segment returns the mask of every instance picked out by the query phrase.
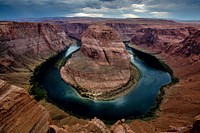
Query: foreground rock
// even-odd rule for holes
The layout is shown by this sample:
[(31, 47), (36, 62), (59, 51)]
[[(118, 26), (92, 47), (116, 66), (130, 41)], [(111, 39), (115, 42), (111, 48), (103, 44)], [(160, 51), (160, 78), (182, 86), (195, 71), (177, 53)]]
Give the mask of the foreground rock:
[(198, 115), (194, 118), (194, 122), (190, 131), (192, 133), (196, 133), (200, 132), (200, 114)]
[(49, 127), (50, 121), (50, 117), (48, 112), (32, 98), (31, 98), (25, 90), (16, 86), (11, 85), (1, 80), (0, 81), (0, 132), (3, 133), (12, 133), (16, 132), (25, 133), (32, 132), (39, 133), (43, 133), (47, 132)]
[(95, 116), (95, 118), (91, 120), (86, 124), (85, 125), (79, 124), (77, 124), (72, 126), (64, 125), (60, 128), (55, 125), (50, 125), (50, 130), (49, 128), (50, 133), (52, 132), (53, 133), (92, 133), (90, 132), (99, 133), (110, 133), (109, 130), (103, 122), (99, 119), (98, 120)]
[(72, 58), (68, 60), (64, 67), (62, 67), (61, 72), (61, 76), (66, 82), (79, 89), (77, 90), (84, 92), (84, 95), (95, 97), (101, 96), (105, 94), (120, 88), (128, 82), (130, 78), (130, 57), (126, 51), (125, 46), (121, 41), (117, 33), (111, 28), (107, 26), (101, 25), (91, 25), (84, 34), (82, 38), (82, 43), (81, 50), (74, 54), (73, 54)]
[(56, 133), (93, 133), (91, 132), (98, 133), (136, 133), (128, 126), (130, 125), (123, 123), (126, 121), (121, 120), (118, 121), (113, 125), (109, 128), (99, 119), (97, 119), (96, 117), (90, 121), (86, 124), (85, 125), (77, 124), (70, 127), (66, 125), (65, 125), (60, 128), (54, 125), (50, 125), (50, 127), (49, 132)]

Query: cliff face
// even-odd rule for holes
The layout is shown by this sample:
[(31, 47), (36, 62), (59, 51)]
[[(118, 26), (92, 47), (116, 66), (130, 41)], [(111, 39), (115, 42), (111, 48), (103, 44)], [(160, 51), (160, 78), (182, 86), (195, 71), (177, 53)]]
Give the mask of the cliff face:
[[(188, 24), (180, 24), (172, 21), (160, 20), (144, 20), (140, 19), (136, 20), (135, 19), (131, 19), (129, 20), (106, 20), (98, 21), (98, 23), (107, 25), (107, 26), (111, 27), (117, 31), (122, 41), (131, 41), (136, 44), (146, 44), (149, 46), (157, 46), (163, 49), (164, 49), (169, 45), (167, 44), (175, 43), (185, 40), (183, 39), (191, 33), (198, 29)], [(90, 25), (95, 23), (95, 21), (80, 21), (82, 20), (74, 21), (69, 20), (67, 21), (63, 21), (53, 22), (63, 26), (62, 27), (66, 30), (65, 31), (69, 36), (74, 37), (78, 39), (81, 39), (83, 33), (87, 28)], [(152, 45), (152, 44), (156, 44), (157, 45)]]
[(199, 55), (200, 53), (200, 30), (192, 34), (188, 37), (182, 42), (181, 42), (179, 50), (176, 50), (181, 54), (187, 56), (195, 55)]
[(190, 32), (190, 35), (183, 40), (182, 42), (175, 44), (169, 46), (168, 48), (168, 52), (174, 55), (180, 56), (189, 57), (191, 62), (196, 62), (200, 60), (200, 32), (199, 30), (195, 32)]
[(130, 78), (130, 58), (127, 52), (126, 52), (124, 44), (121, 41), (117, 33), (111, 28), (107, 26), (103, 25), (91, 25), (84, 34), (82, 38), (82, 43), (81, 50), (74, 54), (72, 58), (68, 60), (64, 67), (62, 67), (61, 71), (61, 75), (64, 80), (68, 83), (76, 87), (84, 88), (89, 95), (93, 95), (98, 96), (119, 88), (128, 82)]
[(154, 29), (149, 28), (147, 29), (141, 29), (137, 32), (140, 32), (145, 33), (141, 36), (142, 35), (135, 35), (137, 34), (133, 35), (133, 37), (131, 39), (131, 43), (133, 43), (137, 45), (145, 44), (149, 46), (155, 44), (157, 42), (158, 38), (158, 34), (156, 30)]
[(125, 49), (125, 46), (121, 41), (116, 31), (115, 31), (111, 28), (107, 26), (99, 25), (91, 25), (83, 35), (82, 40), (81, 52), (86, 56), (95, 61), (96, 63), (103, 64), (126, 69), (129, 69), (130, 62), (130, 58), (128, 54)]
[(59, 26), (53, 25), (46, 23), (31, 23), (5, 22), (1, 22), (0, 25), (0, 67), (1, 72), (10, 71), (12, 71), (13, 66), (14, 67), (23, 67), (26, 63), (25, 59), (28, 58), (47, 57), (63, 49), (68, 46), (71, 42), (70, 40), (65, 33)]
[[(131, 39), (131, 43), (138, 45), (144, 45), (156, 47), (161, 48), (159, 49), (165, 48), (166, 45), (176, 42), (179, 42), (184, 39), (186, 35), (179, 29), (170, 29), (152, 28), (142, 28), (138, 30), (137, 31), (134, 35), (133, 35)], [(181, 29), (183, 30), (183, 31), (188, 29), (185, 28)]]
[(70, 36), (78, 39), (81, 39), (83, 32), (87, 29), (90, 24), (91, 23), (69, 23), (71, 22), (64, 24), (63, 26), (65, 30), (65, 31), (69, 37)]
[(23, 133), (33, 132), (38, 133), (43, 133), (47, 132), (49, 127), (50, 121), (50, 117), (48, 111), (47, 111), (32, 98), (31, 98), (25, 90), (16, 86), (12, 85), (9, 84), (1, 80), (0, 81), (0, 132), (3, 133), (14, 133), (18, 132)]

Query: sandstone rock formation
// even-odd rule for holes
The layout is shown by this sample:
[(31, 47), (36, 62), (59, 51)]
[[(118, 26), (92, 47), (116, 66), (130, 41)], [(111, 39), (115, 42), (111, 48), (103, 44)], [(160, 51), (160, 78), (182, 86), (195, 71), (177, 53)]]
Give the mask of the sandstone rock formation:
[(184, 39), (184, 40), (179, 43), (171, 45), (168, 47), (168, 51), (172, 54), (180, 56), (189, 57), (191, 62), (191, 63), (198, 62), (200, 59), (200, 30), (199, 30), (195, 32), (194, 33), (190, 32), (190, 35)]
[(129, 126), (126, 124), (122, 122), (124, 122), (123, 119), (122, 120), (118, 120), (115, 124), (111, 126), (110, 131), (112, 133), (135, 133), (135, 132), (131, 130)]
[(198, 115), (194, 118), (194, 122), (190, 131), (192, 133), (196, 133), (200, 132), (200, 114)]
[(130, 57), (126, 51), (124, 45), (121, 41), (117, 33), (111, 28), (107, 26), (103, 25), (91, 25), (84, 34), (82, 38), (82, 43), (81, 50), (73, 55), (71, 59), (68, 60), (64, 67), (61, 68), (61, 77), (68, 83), (76, 87), (76, 88), (80, 88), (87, 92), (83, 94), (88, 94), (95, 97), (97, 96), (104, 95), (108, 92), (110, 92), (120, 88), (128, 82), (130, 78)]
[(9, 84), (1, 80), (0, 81), (0, 132), (3, 133), (18, 133), (16, 132), (22, 133), (26, 133), (30, 132), (37, 133), (44, 133), (48, 131), (50, 122), (50, 117), (48, 111), (46, 110), (40, 105), (32, 98), (31, 98), (25, 90), (16, 86), (12, 85)]
[[(131, 39), (131, 43), (138, 45), (140, 45), (144, 44), (148, 46), (153, 46), (155, 47), (157, 45), (167, 45), (165, 44), (172, 42), (167, 40), (171, 39), (169, 40), (174, 39), (175, 41), (175, 36), (177, 40), (184, 38), (185, 38), (185, 34), (180, 31), (182, 30), (176, 29), (167, 29), (151, 28), (142, 28), (138, 30), (137, 31), (137, 32), (133, 35)], [(185, 29), (183, 28), (185, 31), (186, 29), (185, 27)]]
[(75, 125), (70, 126), (66, 125), (61, 126), (63, 127), (58, 127), (55, 125), (50, 125), (49, 133), (162, 133), (157, 131), (153, 128), (154, 127), (149, 126), (147, 122), (143, 122), (138, 120), (139, 121), (134, 122), (134, 124), (127, 124), (124, 119), (120, 120), (119, 120), (114, 124), (110, 126), (104, 124), (100, 119), (95, 118), (91, 120), (86, 124), (82, 124), (78, 123)]
[(133, 35), (133, 36), (131, 40), (131, 42), (137, 45), (145, 44), (149, 46), (150, 45), (152, 45), (156, 43), (158, 39), (158, 35), (156, 30), (154, 29), (149, 28), (147, 29), (143, 29), (139, 30), (140, 33), (140, 31), (144, 32), (144, 35), (140, 37), (141, 36)]
[(91, 132), (100, 133), (135, 133), (130, 127), (128, 124), (124, 123), (126, 121), (120, 120), (118, 121), (113, 125), (109, 128), (99, 119), (97, 119), (96, 117), (90, 121), (86, 124), (85, 125), (77, 124), (70, 127), (71, 126), (64, 125), (60, 128), (55, 125), (50, 125), (50, 127), (49, 132), (52, 133), (93, 133)]
[(93, 133), (91, 132), (98, 133), (110, 133), (109, 130), (101, 120), (96, 118), (96, 117), (90, 121), (86, 124), (85, 125), (77, 124), (70, 127), (71, 126), (65, 125), (64, 125), (60, 128), (58, 128), (58, 127), (54, 125), (50, 125), (50, 129), (49, 131), (53, 133)]
[(48, 57), (52, 55), (56, 52), (60, 51), (67, 47), (71, 42), (69, 38), (67, 36), (63, 29), (56, 25), (52, 25), (47, 23), (35, 23), (21, 22), (23, 23), (15, 22), (0, 22), (0, 72), (11, 71), (15, 71), (12, 69), (20, 67), (29, 69), (27, 63), (30, 59), (35, 59), (38, 57)]
[(194, 27), (187, 27), (188, 29), (189, 35), (193, 35), (194, 33), (198, 31), (198, 29)]
[(179, 52), (181, 54), (186, 55), (184, 56), (199, 55), (200, 53), (200, 30), (197, 31), (193, 34), (192, 34), (183, 41), (180, 45), (179, 51), (176, 52)]
[(83, 32), (87, 29), (90, 24), (91, 23), (80, 23), (82, 22), (72, 23), (69, 22), (64, 25), (63, 26), (65, 31), (67, 35), (73, 37), (77, 39), (81, 39), (82, 35)]

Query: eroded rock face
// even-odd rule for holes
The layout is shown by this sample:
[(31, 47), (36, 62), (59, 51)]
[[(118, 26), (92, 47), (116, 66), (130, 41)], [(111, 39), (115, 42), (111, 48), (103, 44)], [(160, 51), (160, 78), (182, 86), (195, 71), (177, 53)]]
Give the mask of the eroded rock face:
[(111, 28), (107, 26), (103, 25), (91, 25), (84, 34), (82, 38), (82, 45), (80, 51), (74, 54), (72, 58), (68, 60), (64, 67), (61, 68), (61, 77), (68, 83), (72, 85), (83, 89), (90, 95), (97, 96), (102, 95), (107, 92), (112, 91), (121, 87), (129, 81), (130, 77), (130, 57), (126, 51), (125, 46), (121, 41), (117, 33)]
[(31, 98), (25, 90), (16, 86), (12, 85), (9, 84), (1, 80), (0, 81), (0, 132), (3, 133), (13, 133), (17, 132), (24, 133), (32, 132), (39, 133), (43, 133), (47, 132), (49, 127), (50, 121), (50, 117), (48, 111), (47, 111), (32, 98)]
[(183, 52), (180, 54), (183, 54), (187, 56), (194, 55), (198, 55), (200, 54), (199, 50), (200, 52), (200, 30), (198, 30), (198, 31), (193, 34), (192, 34), (188, 37), (182, 42), (183, 45), (181, 49), (180, 48), (180, 52)]
[(158, 35), (157, 30), (149, 28), (145, 29), (142, 29), (137, 32), (144, 32), (144, 35), (140, 37), (141, 36), (135, 35), (133, 36), (131, 40), (132, 42), (133, 43), (138, 45), (143, 44), (145, 44), (149, 46), (154, 44), (156, 43), (158, 39)]
[(82, 40), (81, 52), (85, 54), (84, 55), (88, 57), (97, 63), (104, 65), (104, 64), (107, 65), (118, 67), (124, 69), (125, 69), (129, 68), (130, 62), (129, 60), (130, 58), (127, 52), (126, 52), (124, 44), (121, 41), (118, 34), (111, 28), (107, 26), (101, 25), (93, 25), (89, 27), (83, 36), (81, 42)]
[(26, 68), (27, 63), (28, 61), (26, 60), (40, 57), (48, 57), (52, 55), (56, 52), (60, 51), (67, 47), (71, 42), (62, 28), (56, 25), (52, 25), (48, 23), (36, 23), (20, 22), (22, 23), (16, 22), (0, 22), (0, 72), (11, 71), (13, 67), (19, 68), (20, 67)]
[(180, 56), (189, 57), (189, 58), (191, 62), (191, 63), (196, 62), (198, 62), (200, 59), (200, 51), (199, 53), (200, 49), (200, 30), (199, 30), (194, 33), (190, 32), (192, 34), (187, 37), (181, 42), (173, 45), (171, 45), (168, 47), (168, 51), (172, 54)]

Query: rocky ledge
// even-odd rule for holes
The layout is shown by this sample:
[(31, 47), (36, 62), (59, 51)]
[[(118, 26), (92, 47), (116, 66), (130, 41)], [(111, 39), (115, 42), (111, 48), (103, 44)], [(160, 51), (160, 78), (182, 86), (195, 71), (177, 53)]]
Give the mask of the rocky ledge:
[(64, 81), (70, 84), (76, 88), (81, 94), (89, 97), (94, 98), (100, 99), (106, 95), (119, 89), (127, 84), (131, 77), (130, 61), (130, 57), (128, 53), (125, 49), (125, 45), (123, 43), (120, 39), (116, 31), (109, 27), (104, 25), (90, 25), (86, 31), (83, 35), (81, 40), (82, 44), (80, 51), (79, 51), (72, 55), (72, 56), (61, 69), (60, 73)]
[(48, 131), (49, 127), (49, 125), (51, 122), (50, 116), (47, 110), (36, 102), (33, 98), (29, 96), (27, 92), (23, 89), (21, 88), (7, 83), (2, 80), (0, 80), (0, 132), (3, 133), (18, 133), (16, 132), (25, 133), (31, 132), (34, 133), (44, 133)]

